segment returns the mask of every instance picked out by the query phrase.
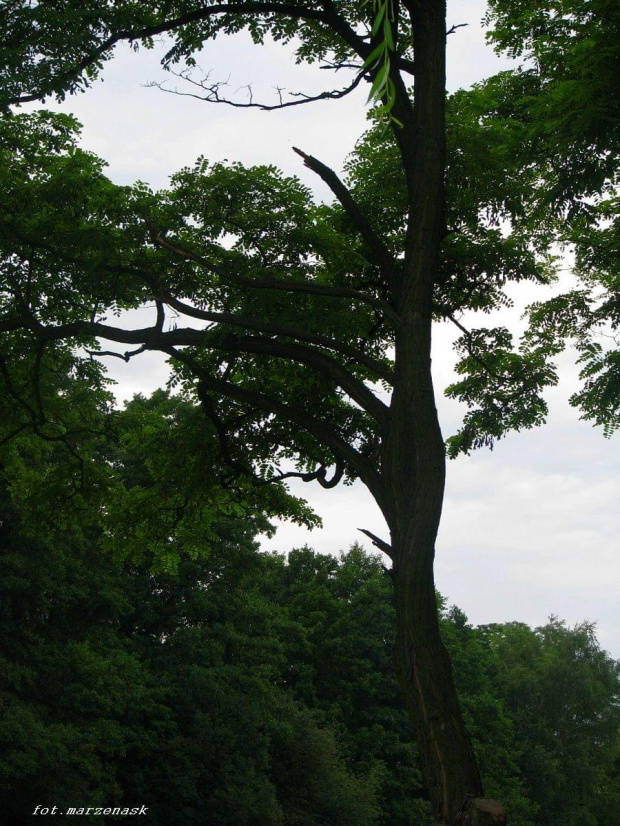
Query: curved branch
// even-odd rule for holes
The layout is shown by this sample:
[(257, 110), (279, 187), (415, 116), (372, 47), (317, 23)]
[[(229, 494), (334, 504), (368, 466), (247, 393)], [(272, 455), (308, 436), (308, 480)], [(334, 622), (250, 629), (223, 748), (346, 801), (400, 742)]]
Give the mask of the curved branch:
[(271, 415), (279, 416), (302, 428), (320, 444), (328, 448), (341, 463), (352, 468), (358, 476), (362, 479), (372, 492), (381, 490), (382, 486), (379, 473), (368, 459), (348, 443), (327, 423), (312, 416), (305, 411), (260, 392), (243, 388), (223, 379), (212, 376), (193, 359), (185, 353), (177, 351), (173, 346), (165, 350), (173, 358), (186, 365), (204, 386), (226, 397), (244, 404), (248, 404)]
[[(130, 330), (120, 329), (100, 322), (82, 321), (71, 322), (63, 325), (44, 326), (33, 317), (22, 318), (21, 327), (35, 332), (41, 342), (78, 337), (101, 338), (120, 343), (137, 345), (139, 349), (160, 350), (167, 353), (171, 347), (195, 346), (218, 351), (269, 355), (305, 364), (333, 381), (380, 424), (386, 423), (387, 407), (365, 384), (354, 376), (334, 358), (312, 348), (292, 342), (278, 342), (274, 340), (248, 337), (242, 338), (233, 335), (209, 340), (210, 331), (190, 328), (179, 328), (164, 332), (159, 325), (159, 319), (155, 326)], [(127, 361), (136, 353), (116, 354)]]
[(172, 308), (185, 315), (198, 319), (215, 323), (227, 324), (237, 328), (290, 338), (329, 349), (347, 357), (370, 369), (380, 379), (392, 385), (394, 380), (392, 371), (375, 359), (368, 356), (356, 348), (337, 341), (329, 337), (311, 333), (304, 333), (294, 328), (283, 327), (274, 323), (255, 321), (250, 319), (238, 317), (230, 313), (222, 313), (198, 309), (167, 294), (162, 294), (162, 300)]
[(261, 477), (254, 472), (253, 468), (234, 458), (231, 452), (227, 425), (218, 414), (215, 404), (208, 393), (203, 382), (199, 381), (197, 388), (197, 395), (205, 412), (216, 430), (224, 462), (237, 473), (252, 479), (254, 485), (258, 487), (280, 482), (290, 478), (298, 478), (307, 483), (317, 481), (324, 487), (334, 487), (341, 481), (346, 467), (336, 458), (336, 467), (333, 477), (327, 480), (326, 467), (322, 464), (314, 471), (304, 472), (292, 471), (280, 473), (270, 477)]
[(335, 4), (330, 0), (323, 0), (324, 18), (329, 27), (360, 57), (365, 61), (371, 52), (373, 47), (362, 36), (358, 35), (355, 31), (338, 12)]
[(330, 378), (340, 387), (365, 411), (381, 425), (385, 425), (387, 421), (388, 407), (375, 396), (369, 388), (351, 374), (336, 360), (320, 352), (292, 342), (278, 342), (273, 340), (247, 337), (241, 338), (231, 336), (214, 342), (204, 342), (203, 346), (211, 349), (235, 352), (271, 355), (275, 357), (306, 364), (321, 374)]
[[(190, 317), (214, 323), (226, 324), (242, 329), (290, 338), (330, 349), (343, 355), (370, 369), (377, 377), (389, 384), (393, 384), (393, 375), (391, 370), (380, 362), (354, 347), (336, 341), (330, 337), (312, 333), (305, 333), (293, 328), (282, 327), (276, 324), (238, 317), (233, 314), (202, 310), (179, 300), (162, 290), (155, 277), (146, 271), (120, 265), (103, 265), (104, 271), (140, 278), (153, 289), (157, 313), (156, 329), (162, 332), (165, 319), (164, 304), (181, 313)], [(22, 315), (0, 319), (0, 333), (25, 328), (34, 329), (41, 325), (16, 293), (16, 299), (20, 305)], [(15, 235), (20, 241), (29, 243), (34, 247), (54, 253), (65, 261), (79, 265), (83, 264), (82, 260), (57, 251), (49, 245), (30, 241), (14, 230)], [(115, 356), (128, 361), (130, 356), (138, 353), (122, 354), (109, 352), (105, 354)], [(94, 312), (91, 316), (91, 323), (96, 323)]]
[[(162, 332), (157, 326), (133, 330), (122, 330), (102, 323), (81, 321), (46, 328), (33, 319), (22, 319), (21, 328), (30, 329), (37, 334), (41, 342), (79, 337), (102, 338), (121, 343), (143, 345), (147, 348), (159, 350), (168, 354), (176, 360), (188, 366), (205, 387), (212, 389), (231, 399), (250, 404), (271, 414), (276, 414), (301, 427), (323, 445), (329, 448), (340, 461), (352, 468), (371, 490), (380, 496), (382, 487), (379, 473), (367, 458), (344, 440), (325, 422), (311, 416), (305, 411), (282, 402), (265, 394), (239, 387), (225, 380), (213, 377), (187, 354), (175, 349), (180, 346), (208, 346), (214, 349), (231, 350), (223, 343), (205, 342), (205, 332), (188, 328)], [(272, 342), (256, 340), (257, 351), (268, 351)], [(310, 363), (301, 352), (295, 352), (298, 360)], [(332, 361), (321, 354), (311, 354), (321, 356), (321, 364)], [(370, 394), (376, 403), (384, 407), (383, 403)], [(293, 345), (301, 351), (305, 349), (299, 345)], [(364, 390), (370, 393), (363, 384), (359, 383)]]

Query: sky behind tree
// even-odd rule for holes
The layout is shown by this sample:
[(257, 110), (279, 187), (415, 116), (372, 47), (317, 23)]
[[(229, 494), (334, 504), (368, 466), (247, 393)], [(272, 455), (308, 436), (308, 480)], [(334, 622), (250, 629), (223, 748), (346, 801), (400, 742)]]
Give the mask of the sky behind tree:
[[(552, 612), (572, 623), (585, 619), (597, 621), (601, 645), (620, 657), (618, 537), (620, 533), (620, 454), (617, 437), (608, 441), (567, 404), (577, 382), (577, 370), (568, 355), (560, 357), (562, 382), (548, 393), (550, 409), (548, 424), (539, 430), (513, 435), (497, 443), (492, 454), (487, 449), (449, 463), (446, 502), (438, 540), (436, 574), (438, 588), (476, 623), (518, 620), (540, 626)], [(155, 188), (165, 186), (169, 175), (203, 154), (212, 161), (232, 160), (249, 164), (272, 164), (302, 179), (319, 198), (330, 199), (330, 193), (291, 150), (296, 145), (339, 171), (366, 125), (365, 89), (339, 101), (321, 102), (269, 113), (203, 103), (187, 95), (197, 89), (164, 73), (158, 63), (166, 44), (134, 54), (128, 46), (120, 47), (98, 83), (86, 93), (46, 107), (74, 112), (84, 126), (82, 145), (109, 161), (108, 175), (117, 183), (131, 183), (139, 178)], [(239, 104), (248, 101), (250, 83), (254, 100), (275, 103), (277, 86), (310, 94), (347, 85), (347, 79), (311, 67), (295, 67), (289, 53), (276, 43), (254, 48), (246, 35), (212, 42), (199, 62), (212, 80), (228, 81), (228, 91)], [(361, 484), (329, 491), (299, 483), (294, 488), (307, 499), (324, 519), (324, 530), (312, 532), (286, 524), (264, 546), (282, 551), (306, 543), (323, 552), (335, 552), (362, 538), (357, 527), (386, 535), (377, 507)], [(482, 25), (484, 3), (474, 0), (451, 0), (449, 25), (467, 23), (448, 37), (449, 90), (465, 87), (511, 65), (485, 45)], [(150, 392), (165, 380), (166, 369), (160, 356), (148, 353), (126, 365), (109, 364), (121, 400), (138, 392)], [(453, 381), (452, 329), (438, 324), (435, 334), (434, 372), (439, 389)], [(513, 325), (529, 301), (545, 298), (540, 288), (520, 285), (514, 291), (515, 307), (506, 314)], [(440, 414), (445, 437), (456, 431), (464, 408), (455, 401), (440, 400)], [(164, 81), (166, 88), (184, 93), (180, 96), (144, 86), (150, 81)]]

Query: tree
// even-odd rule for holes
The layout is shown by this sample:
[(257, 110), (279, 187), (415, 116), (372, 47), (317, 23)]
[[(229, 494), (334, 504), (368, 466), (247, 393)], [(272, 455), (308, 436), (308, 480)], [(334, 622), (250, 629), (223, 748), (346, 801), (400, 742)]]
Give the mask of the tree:
[[(137, 396), (116, 419), (111, 438), (102, 444), (119, 484), (101, 485), (85, 509), (65, 506), (64, 520), (54, 518), (45, 532), (32, 530), (33, 512), (41, 526), (55, 486), (61, 502), (66, 484), (53, 466), (66, 464), (66, 444), (24, 436), (3, 447), (0, 548), (2, 658), (0, 800), (12, 823), (28, 823), (35, 804), (52, 796), (58, 805), (103, 805), (111, 800), (124, 807), (143, 800), (154, 823), (270, 823), (429, 826), (434, 822), (422, 789), (418, 759), (391, 664), (395, 628), (392, 586), (380, 558), (355, 547), (339, 557), (319, 555), (306, 548), (282, 554), (257, 554), (252, 535), (262, 525), (248, 512), (193, 508), (194, 519), (184, 524), (168, 522), (175, 495), (192, 491), (161, 444), (173, 442), (190, 469), (195, 422), (187, 426), (188, 402), (157, 392), (148, 400)], [(462, 612), (439, 599), (441, 633), (452, 660), (459, 696), (486, 786), (508, 803), (515, 826), (613, 823), (617, 807), (618, 664), (600, 651), (591, 624), (569, 629), (555, 619), (536, 632), (519, 623), (472, 629)], [(35, 502), (34, 487), (48, 503)], [(179, 546), (171, 566), (172, 544)]]
[[(619, 299), (617, 261), (619, 231), (618, 172), (617, 159), (620, 148), (620, 102), (618, 81), (620, 18), (617, 4), (603, 0), (574, 0), (536, 4), (490, 0), (488, 19), (493, 25), (489, 35), (497, 48), (522, 61), (518, 70), (502, 75), (503, 94), (493, 79), (479, 90), (490, 95), (491, 104), (482, 116), (488, 128), (504, 123), (519, 124), (520, 141), (508, 143), (515, 167), (526, 166), (537, 169), (526, 201), (531, 220), (552, 223), (556, 242), (573, 255), (576, 284), (570, 291), (532, 305), (525, 349), (536, 348), (548, 359), (573, 343), (578, 352), (583, 386), (570, 399), (586, 418), (601, 426), (609, 437), (620, 427), (620, 357), (616, 344)], [(465, 395), (476, 388), (464, 386)]]
[[(258, 43), (269, 34), (285, 42), (297, 38), (299, 59), (328, 62), (332, 68), (355, 67), (352, 88), (365, 79), (381, 98), (397, 160), (388, 170), (396, 200), (385, 205), (377, 195), (359, 199), (355, 180), (348, 186), (317, 159), (297, 150), (307, 166), (322, 178), (337, 198), (333, 207), (314, 206), (306, 189), (271, 168), (209, 167), (205, 161), (179, 173), (165, 193), (115, 187), (104, 177), (101, 161), (76, 148), (69, 119), (8, 115), (2, 123), (4, 214), (0, 228), (4, 279), (1, 331), (33, 353), (34, 370), (19, 388), (10, 383), (12, 359), (3, 374), (23, 415), (17, 427), (49, 428), (48, 413), (37, 403), (37, 367), (54, 341), (65, 341), (97, 353), (97, 338), (135, 348), (119, 354), (127, 360), (148, 348), (168, 354), (182, 388), (197, 396), (227, 466), (246, 484), (277, 485), (292, 474), (328, 487), (358, 477), (369, 489), (385, 516), (391, 540), (370, 537), (392, 559), (397, 633), (397, 670), (418, 742), (423, 773), (437, 819), (450, 824), (490, 823), (504, 817), (499, 804), (484, 801), (481, 780), (454, 689), (449, 659), (440, 637), (433, 577), (434, 546), (441, 513), (445, 471), (445, 448), (437, 417), (431, 370), (431, 331), (433, 318), (457, 319), (464, 309), (492, 309), (506, 300), (502, 288), (507, 280), (548, 280), (544, 254), (551, 236), (533, 232), (522, 191), (532, 167), (517, 166), (513, 152), (493, 152), (475, 105), (457, 99), (471, 115), (451, 152), (446, 205), (445, 4), (439, 0), (412, 0), (401, 4), (257, 3), (198, 5), (184, 0), (147, 4), (121, 0), (111, 4), (8, 4), (1, 12), (6, 34), (6, 106), (88, 86), (119, 40), (151, 45), (151, 37), (167, 31), (176, 38), (166, 58), (169, 65), (192, 56), (210, 37), (247, 28)], [(486, 443), (512, 428), (530, 427), (545, 418), (540, 388), (556, 379), (544, 340), (515, 355), (507, 330), (463, 330), (463, 371), (472, 375), (453, 392), (482, 408), (469, 416), (454, 451)], [(154, 306), (155, 323), (138, 330), (107, 322), (110, 313), (146, 304)], [(466, 151), (471, 138), (484, 138), (489, 171), (477, 179), (476, 155)], [(192, 322), (167, 327), (170, 311)], [(500, 222), (511, 223), (512, 233), (503, 241)]]
[[(145, 419), (181, 443), (184, 433), (182, 400), (163, 399), (160, 392), (149, 400), (138, 398), (116, 417), (115, 444), (104, 448), (116, 454), (112, 472), (124, 485), (100, 487), (89, 503), (90, 516), (74, 506), (45, 531), (30, 529), (34, 504), (27, 479), (37, 482), (41, 499), (55, 485), (62, 500), (64, 479), (53, 472), (55, 463), (66, 464), (65, 446), (23, 437), (0, 450), (0, 549), (1, 709), (0, 800), (7, 819), (18, 826), (34, 822), (33, 811), (41, 801), (50, 800), (61, 810), (71, 806), (133, 808), (140, 799), (154, 824), (271, 824), (371, 826), (376, 820), (374, 777), (343, 758), (338, 731), (292, 695), (284, 682), (286, 640), (298, 630), (281, 607), (262, 596), (262, 563), (252, 536), (258, 526), (249, 510), (244, 514), (195, 508), (193, 524), (179, 524), (170, 541), (178, 544), (175, 569), (166, 564), (172, 550), (160, 540), (173, 491), (187, 493), (169, 462), (155, 467), (143, 446), (158, 441), (145, 427)], [(124, 508), (108, 508), (125, 494), (133, 511), (134, 533), (129, 531)], [(139, 503), (152, 492), (160, 493), (160, 515)], [(132, 546), (136, 533), (147, 548), (138, 554)], [(201, 553), (192, 559), (191, 548), (200, 543)], [(162, 496), (164, 479), (170, 497)], [(46, 508), (37, 502), (41, 518)]]
[(619, 683), (618, 663), (599, 647), (592, 623), (583, 622), (571, 628), (553, 616), (545, 626), (532, 630), (520, 622), (480, 627), (479, 634), (493, 656), (492, 679), (499, 697), (514, 724), (514, 741), (528, 797), (539, 806), (535, 821), (543, 826), (618, 823), (618, 777), (613, 762), (617, 760), (619, 713), (617, 702)]

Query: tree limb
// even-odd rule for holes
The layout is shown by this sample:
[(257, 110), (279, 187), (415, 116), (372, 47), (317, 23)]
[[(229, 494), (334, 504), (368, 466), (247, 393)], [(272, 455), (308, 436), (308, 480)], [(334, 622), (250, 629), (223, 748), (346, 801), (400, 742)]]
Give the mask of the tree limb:
[(396, 320), (396, 314), (389, 303), (361, 291), (350, 288), (316, 284), (312, 282), (293, 281), (277, 278), (267, 278), (255, 279), (237, 275), (210, 261), (202, 256), (176, 244), (171, 243), (157, 232), (148, 221), (147, 225), (155, 242), (175, 255), (197, 263), (224, 279), (245, 287), (263, 289), (269, 289), (309, 294), (323, 297), (346, 298), (360, 301), (380, 309), (392, 318)]
[(326, 467), (322, 464), (313, 471), (305, 472), (291, 471), (280, 473), (270, 477), (262, 477), (256, 474), (252, 468), (236, 459), (232, 455), (226, 424), (218, 414), (216, 406), (209, 395), (203, 382), (198, 382), (197, 393), (206, 414), (214, 426), (216, 431), (225, 463), (239, 474), (251, 478), (255, 486), (259, 487), (269, 484), (281, 482), (290, 478), (299, 478), (306, 483), (317, 481), (325, 488), (335, 487), (341, 480), (346, 467), (337, 459), (335, 472), (331, 479), (327, 479)]
[(337, 197), (352, 222), (372, 251), (378, 263), (385, 272), (392, 287), (395, 285), (397, 268), (396, 261), (364, 215), (348, 189), (342, 182), (334, 171), (314, 157), (307, 154), (298, 148), (293, 146), (294, 151), (303, 158), (304, 164), (322, 179)]
[(214, 342), (205, 342), (204, 346), (211, 349), (233, 352), (263, 354), (301, 363), (313, 368), (322, 375), (330, 378), (350, 396), (359, 406), (373, 417), (381, 425), (385, 425), (387, 421), (388, 407), (375, 396), (369, 388), (351, 374), (336, 360), (322, 353), (292, 342), (279, 342), (269, 339), (231, 336)]
[[(326, 15), (321, 11), (307, 7), (275, 2), (233, 2), (231, 3), (218, 3), (208, 6), (202, 6), (190, 12), (154, 25), (131, 30), (122, 30), (108, 37), (89, 53), (76, 65), (60, 76), (60, 80), (67, 82), (78, 79), (84, 71), (94, 64), (118, 43), (124, 41), (138, 41), (178, 29), (188, 24), (201, 21), (221, 14), (277, 14), (293, 18), (326, 22)], [(38, 100), (55, 90), (46, 91), (13, 97), (7, 100), (8, 105), (17, 105)]]
[(180, 96), (185, 96), (194, 98), (204, 102), (227, 105), (236, 108), (255, 108), (265, 111), (272, 111), (315, 102), (323, 100), (340, 99), (354, 91), (359, 85), (364, 76), (365, 72), (360, 72), (349, 85), (341, 89), (322, 92), (315, 95), (309, 95), (299, 92), (291, 92), (287, 94), (297, 99), (290, 101), (282, 101), (282, 95), (283, 89), (277, 89), (280, 96), (280, 102), (276, 104), (269, 104), (254, 102), (250, 93), (250, 100), (244, 103), (220, 96), (220, 87), (228, 85), (228, 82), (216, 82), (208, 84), (209, 77), (208, 73), (201, 81), (192, 80), (188, 69), (178, 73), (168, 69), (173, 75), (205, 91), (206, 95), (195, 93), (179, 91), (178, 89), (169, 89), (165, 87), (165, 81), (159, 82), (152, 81), (146, 85), (150, 88), (157, 88), (164, 92)]
[(354, 347), (344, 344), (326, 336), (301, 332), (293, 328), (284, 327), (268, 322), (262, 322), (236, 316), (230, 313), (223, 313), (205, 310), (191, 306), (167, 294), (162, 293), (162, 300), (171, 307), (181, 313), (197, 319), (229, 325), (237, 328), (290, 338), (329, 349), (348, 357), (371, 370), (379, 378), (391, 385), (394, 380), (392, 372), (383, 364)]
[(373, 545), (389, 556), (392, 560), (394, 558), (392, 546), (388, 543), (378, 537), (367, 529), (358, 528), (358, 531), (366, 535), (371, 540)]
[[(356, 348), (337, 341), (327, 336), (305, 333), (294, 328), (288, 328), (268, 322), (262, 322), (236, 316), (231, 313), (225, 313), (203, 310), (181, 301), (162, 289), (156, 277), (146, 271), (122, 265), (103, 265), (103, 269), (108, 272), (140, 278), (153, 290), (158, 314), (156, 328), (162, 331), (165, 319), (163, 303), (187, 316), (215, 323), (227, 324), (243, 329), (296, 339), (335, 351), (367, 367), (381, 379), (390, 384), (394, 383), (391, 370), (376, 360)], [(49, 245), (27, 239), (13, 227), (13, 232), (22, 243), (27, 243), (38, 249), (52, 252), (63, 260), (78, 265), (84, 265), (82, 260), (58, 251)], [(0, 331), (7, 332), (27, 326), (18, 317), (8, 318), (0, 319)], [(16, 298), (23, 314), (35, 322), (35, 318), (16, 292)], [(111, 352), (105, 354), (115, 356), (125, 359), (125, 355)], [(155, 232), (149, 221), (145, 220), (151, 233)], [(91, 315), (91, 322), (95, 323), (95, 311)]]
[(214, 377), (187, 354), (170, 347), (166, 351), (173, 358), (188, 366), (205, 388), (213, 390), (228, 398), (256, 408), (283, 418), (303, 429), (319, 443), (329, 448), (342, 464), (350, 466), (372, 491), (381, 489), (379, 473), (368, 459), (343, 439), (327, 423), (312, 416), (305, 411), (260, 392), (243, 388), (223, 379)]
[[(387, 408), (362, 381), (358, 380), (339, 362), (326, 354), (303, 345), (292, 342), (278, 342), (273, 340), (249, 337), (242, 338), (235, 336), (208, 339), (209, 331), (190, 328), (179, 328), (164, 332), (158, 323), (151, 327), (129, 330), (120, 329), (100, 322), (78, 321), (60, 325), (42, 326), (36, 318), (28, 316), (22, 320), (21, 328), (32, 330), (42, 342), (78, 337), (100, 338), (121, 343), (138, 345), (139, 349), (160, 350), (167, 353), (170, 347), (192, 346), (228, 352), (264, 354), (305, 364), (331, 379), (380, 424), (386, 422)], [(137, 353), (123, 354), (110, 354), (127, 360)]]

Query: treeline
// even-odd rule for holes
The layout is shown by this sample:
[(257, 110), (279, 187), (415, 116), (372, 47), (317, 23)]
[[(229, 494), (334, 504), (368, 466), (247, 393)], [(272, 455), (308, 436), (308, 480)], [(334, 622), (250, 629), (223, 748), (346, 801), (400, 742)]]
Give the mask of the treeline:
[[(334, 558), (301, 548), (287, 555), (258, 553), (250, 512), (226, 508), (193, 524), (194, 535), (211, 537), (201, 550), (192, 545), (189, 513), (156, 519), (156, 504), (173, 511), (173, 477), (156, 446), (176, 437), (176, 463), (183, 457), (181, 406), (159, 393), (156, 401), (134, 400), (117, 431), (115, 452), (99, 456), (99, 466), (125, 486), (104, 498), (69, 487), (66, 480), (85, 468), (60, 462), (66, 445), (40, 443), (29, 436), (4, 451), (0, 512), (0, 636), (3, 656), (0, 671), (0, 811), (6, 824), (31, 824), (35, 806), (149, 806), (148, 824), (164, 826), (428, 826), (433, 823), (391, 660), (394, 624), (390, 577), (379, 559), (356, 546)], [(451, 654), (461, 700), (490, 795), (504, 800), (512, 826), (609, 826), (620, 822), (619, 667), (598, 645), (592, 624), (568, 628), (556, 618), (535, 631), (520, 622), (472, 628), (461, 611), (442, 602), (442, 631)], [(156, 543), (167, 546), (164, 563), (151, 552)], [(174, 543), (183, 550), (171, 564)], [(177, 538), (174, 523), (185, 525)]]

